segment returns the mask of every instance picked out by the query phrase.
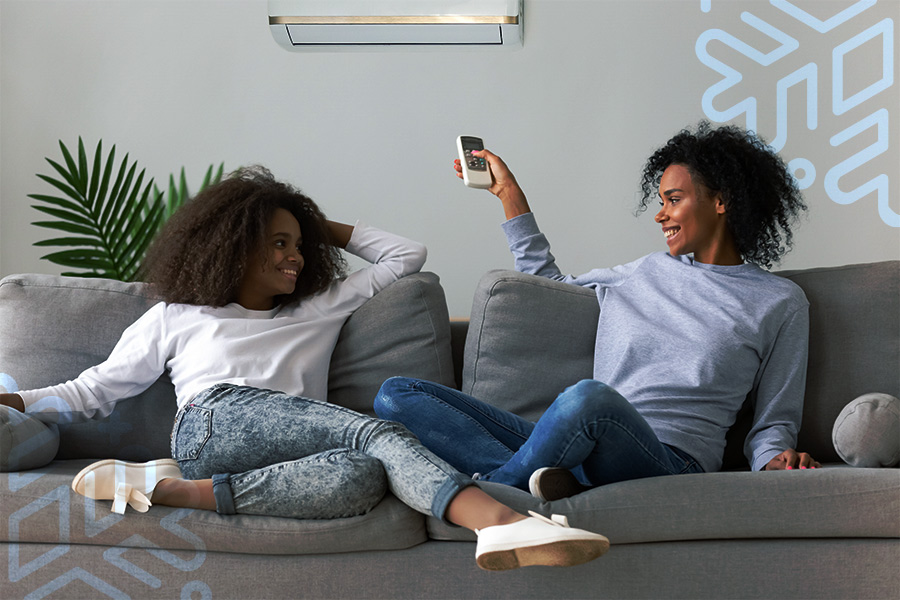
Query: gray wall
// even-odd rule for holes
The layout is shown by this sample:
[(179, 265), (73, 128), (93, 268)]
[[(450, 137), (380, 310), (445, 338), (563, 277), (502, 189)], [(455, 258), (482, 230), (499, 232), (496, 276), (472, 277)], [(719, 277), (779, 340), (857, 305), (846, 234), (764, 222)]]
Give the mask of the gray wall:
[[(209, 164), (264, 164), (318, 200), (333, 219), (359, 219), (426, 242), (431, 250), (426, 268), (441, 275), (453, 315), (468, 315), (473, 288), (484, 270), (512, 266), (500, 228), (502, 210), (492, 195), (464, 187), (452, 174), (456, 135), (478, 134), (512, 166), (552, 244), (561, 268), (571, 273), (620, 263), (666, 246), (651, 213), (634, 218), (632, 209), (643, 159), (677, 130), (704, 117), (755, 126), (768, 141), (784, 139), (782, 154), (788, 160), (805, 159), (806, 198), (812, 208), (796, 234), (796, 248), (780, 266), (794, 268), (900, 258), (900, 168), (900, 98), (896, 60), (900, 1), (859, 2), (667, 1), (607, 1), (525, 0), (525, 46), (516, 52), (426, 51), (291, 53), (277, 46), (269, 33), (265, 0), (192, 0), (64, 1), (0, 0), (0, 275), (22, 272), (59, 272), (32, 243), (51, 234), (29, 224), (40, 217), (26, 194), (51, 191), (35, 174), (51, 172), (43, 157), (59, 158), (58, 139), (73, 147), (82, 135), (91, 152), (99, 139), (136, 160), (160, 181), (184, 166), (194, 187)], [(787, 45), (780, 56), (781, 43), (741, 19), (743, 10), (769, 24)], [(731, 68), (743, 80), (716, 94), (715, 86)], [(834, 138), (855, 125), (861, 132), (834, 146)], [(777, 91), (793, 79), (802, 82), (789, 88), (780, 104)], [(752, 97), (755, 110), (740, 112)]]

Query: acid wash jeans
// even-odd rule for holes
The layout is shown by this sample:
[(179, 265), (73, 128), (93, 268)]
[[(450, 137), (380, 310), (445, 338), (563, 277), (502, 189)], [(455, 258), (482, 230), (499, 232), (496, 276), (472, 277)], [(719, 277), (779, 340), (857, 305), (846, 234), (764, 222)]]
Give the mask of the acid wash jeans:
[(252, 514), (309, 519), (339, 518), (363, 514), (375, 506), (387, 489), (416, 511), (443, 519), (448, 505), (458, 492), (474, 482), (424, 448), (403, 425), (369, 417), (340, 406), (263, 389), (220, 383), (200, 393), (176, 415), (172, 436), (172, 453), (186, 479), (212, 479), (217, 511), (221, 514)]
[(375, 411), (378, 416), (403, 423), (430, 449), (457, 469), (479, 479), (513, 486), (527, 491), (529, 478), (535, 470), (545, 467), (559, 467), (569, 469), (583, 485), (592, 487), (639, 478), (686, 473), (698, 473), (704, 471), (689, 454), (659, 441), (652, 429), (628, 401), (612, 388), (596, 380), (584, 380), (568, 388), (560, 394), (536, 424), (451, 388), (417, 379), (394, 377), (384, 383), (375, 400)]

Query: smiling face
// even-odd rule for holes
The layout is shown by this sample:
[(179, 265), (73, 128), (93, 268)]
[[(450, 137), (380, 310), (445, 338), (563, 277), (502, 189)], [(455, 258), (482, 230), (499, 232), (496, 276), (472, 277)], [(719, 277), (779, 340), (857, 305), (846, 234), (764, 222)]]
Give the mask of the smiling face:
[(714, 195), (703, 185), (695, 184), (689, 170), (684, 165), (672, 164), (664, 171), (660, 181), (659, 192), (661, 208), (654, 219), (660, 223), (671, 255), (675, 256), (693, 253), (696, 261), (709, 264), (730, 265), (741, 264), (742, 260), (726, 223), (724, 204), (718, 194)]
[(288, 211), (278, 207), (272, 216), (263, 243), (263, 253), (254, 253), (249, 257), (244, 276), (238, 292), (237, 302), (245, 308), (252, 310), (268, 310), (274, 308), (277, 296), (289, 294), (294, 291), (298, 277), (304, 265), (303, 257), (300, 250), (302, 239), (301, 229), (298, 220)]

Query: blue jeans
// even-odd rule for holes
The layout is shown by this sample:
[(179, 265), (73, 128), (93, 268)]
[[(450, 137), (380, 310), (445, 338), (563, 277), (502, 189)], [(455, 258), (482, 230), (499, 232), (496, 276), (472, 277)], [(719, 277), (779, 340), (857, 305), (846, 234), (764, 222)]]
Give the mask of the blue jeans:
[(609, 386), (594, 380), (584, 380), (568, 388), (560, 394), (538, 421), (534, 423), (445, 386), (415, 379), (396, 377), (385, 382), (375, 400), (375, 411), (378, 416), (403, 423), (429, 448), (461, 472), (469, 474), (480, 473), (479, 478), (528, 490), (528, 479), (534, 471), (543, 467), (558, 467), (570, 469), (582, 484), (593, 487), (625, 480), (673, 474), (702, 472), (702, 468), (687, 454), (660, 441), (647, 423), (627, 400)]
[(202, 392), (177, 413), (172, 435), (172, 454), (187, 479), (212, 479), (219, 514), (255, 514), (301, 518), (334, 518), (362, 514), (378, 503), (388, 488), (413, 510), (443, 518), (450, 502), (460, 490), (473, 482), (427, 450), (404, 426), (363, 415), (340, 406), (266, 390), (220, 383)]

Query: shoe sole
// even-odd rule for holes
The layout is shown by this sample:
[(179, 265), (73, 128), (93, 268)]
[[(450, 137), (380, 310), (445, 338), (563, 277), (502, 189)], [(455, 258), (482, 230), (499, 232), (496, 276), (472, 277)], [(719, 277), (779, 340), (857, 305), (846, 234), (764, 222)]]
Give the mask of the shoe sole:
[[(74, 478), (71, 486), (73, 491), (81, 495), (86, 495), (86, 490), (84, 485), (84, 480), (88, 473), (116, 463), (121, 463), (125, 465), (126, 471), (131, 470), (145, 470), (149, 468), (168, 467), (173, 467), (178, 468), (178, 463), (173, 459), (161, 459), (150, 461), (146, 463), (136, 463), (118, 460), (119, 459), (106, 459), (91, 464), (80, 471)], [(80, 491), (79, 487), (83, 488)]]
[(546, 501), (541, 489), (540, 481), (546, 471), (542, 468), (533, 472), (529, 479), (528, 486), (529, 484), (529, 491), (532, 496), (542, 501)]
[(589, 540), (563, 540), (535, 546), (516, 548), (486, 552), (476, 558), (477, 565), (484, 570), (495, 571), (509, 570), (527, 566), (554, 566), (558, 567), (579, 565), (593, 560), (605, 554), (609, 548), (609, 540), (601, 539), (591, 539)]

